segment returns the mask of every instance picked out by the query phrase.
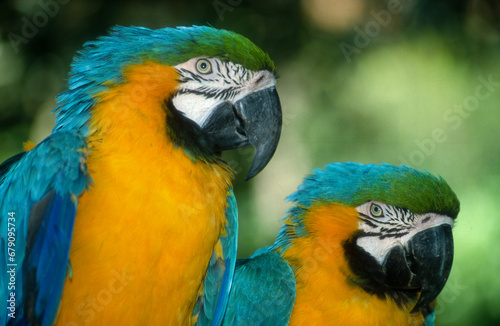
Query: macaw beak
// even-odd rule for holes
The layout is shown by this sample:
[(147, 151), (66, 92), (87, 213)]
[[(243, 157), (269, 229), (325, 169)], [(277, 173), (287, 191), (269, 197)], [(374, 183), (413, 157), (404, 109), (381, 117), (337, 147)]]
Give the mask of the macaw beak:
[(282, 118), (280, 101), (275, 87), (270, 87), (265, 89), (252, 93), (234, 103), (227, 101), (222, 103), (216, 107), (201, 128), (203, 133), (210, 139), (215, 151), (229, 150), (239, 148), (251, 144), (255, 149), (255, 154), (251, 166), (247, 175), (246, 180), (250, 179), (259, 173), (268, 163), (274, 154), (280, 138), (282, 122)]
[(421, 292), (418, 301), (411, 311), (413, 313), (425, 310), (436, 298), (443, 288), (447, 281), (451, 270), (453, 259), (453, 239), (451, 226), (447, 224), (442, 224), (422, 231), (416, 234), (406, 243), (405, 248), (399, 246), (395, 247), (390, 251), (382, 265), (386, 271), (386, 284), (393, 288), (415, 290)]

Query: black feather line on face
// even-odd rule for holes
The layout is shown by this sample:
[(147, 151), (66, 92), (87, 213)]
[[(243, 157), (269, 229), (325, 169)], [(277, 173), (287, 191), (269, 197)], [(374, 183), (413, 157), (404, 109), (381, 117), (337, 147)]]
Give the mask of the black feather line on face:
[(194, 73), (189, 70), (182, 68), (177, 70), (178, 74), (180, 77), (179, 82), (184, 83), (190, 81), (195, 81), (199, 82), (206, 81), (203, 77), (199, 75)]
[(194, 81), (202, 84), (204, 82), (219, 82), (230, 85), (232, 84), (240, 87), (249, 79), (250, 75), (249, 71), (239, 66), (228, 63), (223, 63), (224, 71), (221, 70), (221, 66), (219, 61), (215, 61), (215, 65), (214, 73), (209, 75), (215, 75), (219, 78), (208, 78), (207, 76), (201, 75), (187, 69), (183, 68), (176, 69), (179, 76), (178, 82), (185, 83), (190, 81)]
[(411, 228), (412, 228), (415, 220), (415, 214), (407, 209), (393, 206), (389, 206), (384, 209), (384, 213), (383, 217), (376, 217), (362, 213), (359, 213), (359, 219), (362, 220), (368, 227), (378, 230), (375, 232), (368, 232), (371, 234), (376, 234), (381, 239), (392, 237), (401, 237), (409, 233)]
[(240, 89), (236, 87), (231, 87), (224, 89), (215, 89), (206, 87), (202, 87), (197, 89), (181, 89), (176, 92), (175, 96), (186, 94), (191, 94), (200, 95), (207, 99), (212, 98), (224, 101), (229, 100), (235, 97), (239, 93)]

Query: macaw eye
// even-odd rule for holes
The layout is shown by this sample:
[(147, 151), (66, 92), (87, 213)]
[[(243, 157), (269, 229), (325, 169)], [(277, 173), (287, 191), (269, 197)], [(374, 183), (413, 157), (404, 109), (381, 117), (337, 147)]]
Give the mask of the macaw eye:
[(383, 211), (381, 207), (379, 205), (375, 204), (371, 204), (370, 208), (370, 212), (372, 216), (376, 217), (380, 217), (383, 216)]
[(201, 59), (197, 61), (196, 66), (197, 71), (203, 74), (207, 74), (212, 72), (211, 62), (205, 59)]

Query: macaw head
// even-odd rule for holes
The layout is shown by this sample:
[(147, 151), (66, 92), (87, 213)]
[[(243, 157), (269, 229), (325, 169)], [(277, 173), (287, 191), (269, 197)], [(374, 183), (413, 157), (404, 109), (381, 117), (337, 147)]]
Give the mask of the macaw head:
[(149, 67), (149, 72), (139, 72), (141, 85), (137, 85), (130, 96), (149, 97), (158, 102), (158, 106), (169, 112), (168, 117), (169, 130), (174, 131), (170, 138), (181, 147), (196, 137), (196, 145), (205, 153), (216, 154), (223, 150), (238, 148), (250, 144), (255, 147), (256, 152), (247, 178), (251, 178), (263, 169), (276, 150), (281, 130), (281, 108), (275, 85), (274, 65), (269, 56), (245, 37), (229, 31), (197, 26), (153, 30), (141, 27), (125, 27), (115, 26), (108, 35), (87, 43), (73, 62), (69, 82), (69, 89), (59, 95), (58, 101), (56, 130), (77, 130), (86, 136), (90, 131), (89, 120), (94, 106), (106, 100), (110, 90), (124, 83), (137, 82), (137, 67)]
[(287, 223), (278, 237), (277, 243), (282, 251), (288, 251), (300, 238), (323, 237), (324, 243), (334, 243), (335, 248), (339, 248), (339, 258), (346, 261), (345, 270), (340, 271), (346, 282), (362, 288), (365, 292), (383, 299), (390, 299), (400, 307), (409, 307), (412, 313), (421, 311), (425, 318), (430, 311), (432, 303), (443, 288), (449, 276), (453, 259), (453, 246), (452, 227), (459, 211), (459, 200), (445, 181), (426, 172), (421, 172), (406, 166), (398, 167), (386, 164), (378, 165), (366, 165), (355, 163), (333, 163), (305, 178), (297, 192), (287, 198), (296, 204), (289, 212)]

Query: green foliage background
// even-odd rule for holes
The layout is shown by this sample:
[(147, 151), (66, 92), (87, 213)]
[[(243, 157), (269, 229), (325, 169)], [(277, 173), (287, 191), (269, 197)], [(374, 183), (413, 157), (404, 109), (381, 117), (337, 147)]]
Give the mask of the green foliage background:
[[(124, 0), (118, 2), (99, 0), (8, 0), (0, 3), (0, 162), (21, 150), (24, 140), (41, 141), (50, 131), (54, 123), (50, 111), (55, 107), (54, 96), (65, 88), (65, 80), (72, 57), (84, 42), (103, 34), (114, 24), (154, 27), (208, 24), (242, 33), (266, 50), (275, 61), (279, 74), (278, 89), (283, 105), (284, 124), (281, 142), (273, 160), (261, 174), (249, 182), (242, 181), (252, 159), (252, 150), (247, 148), (224, 154), (239, 173), (235, 186), (240, 212), (240, 257), (248, 256), (257, 248), (272, 243), (288, 206), (284, 200), (312, 169), (334, 161), (405, 164), (443, 176), (455, 190), (461, 201), (462, 208), (454, 231), (456, 252), (454, 266), (448, 283), (438, 300), (437, 325), (498, 325), (500, 321), (500, 225), (498, 221), (500, 186), (500, 154), (499, 133), (500, 111), (500, 5), (494, 0), (462, 0), (453, 2), (352, 0), (278, 1), (237, 0), (144, 2)], [(39, 24), (35, 31), (27, 29), (27, 22)], [(343, 53), (350, 45), (350, 56)], [(400, 8), (392, 13), (387, 8)], [(479, 87), (489, 80), (488, 87)]]

